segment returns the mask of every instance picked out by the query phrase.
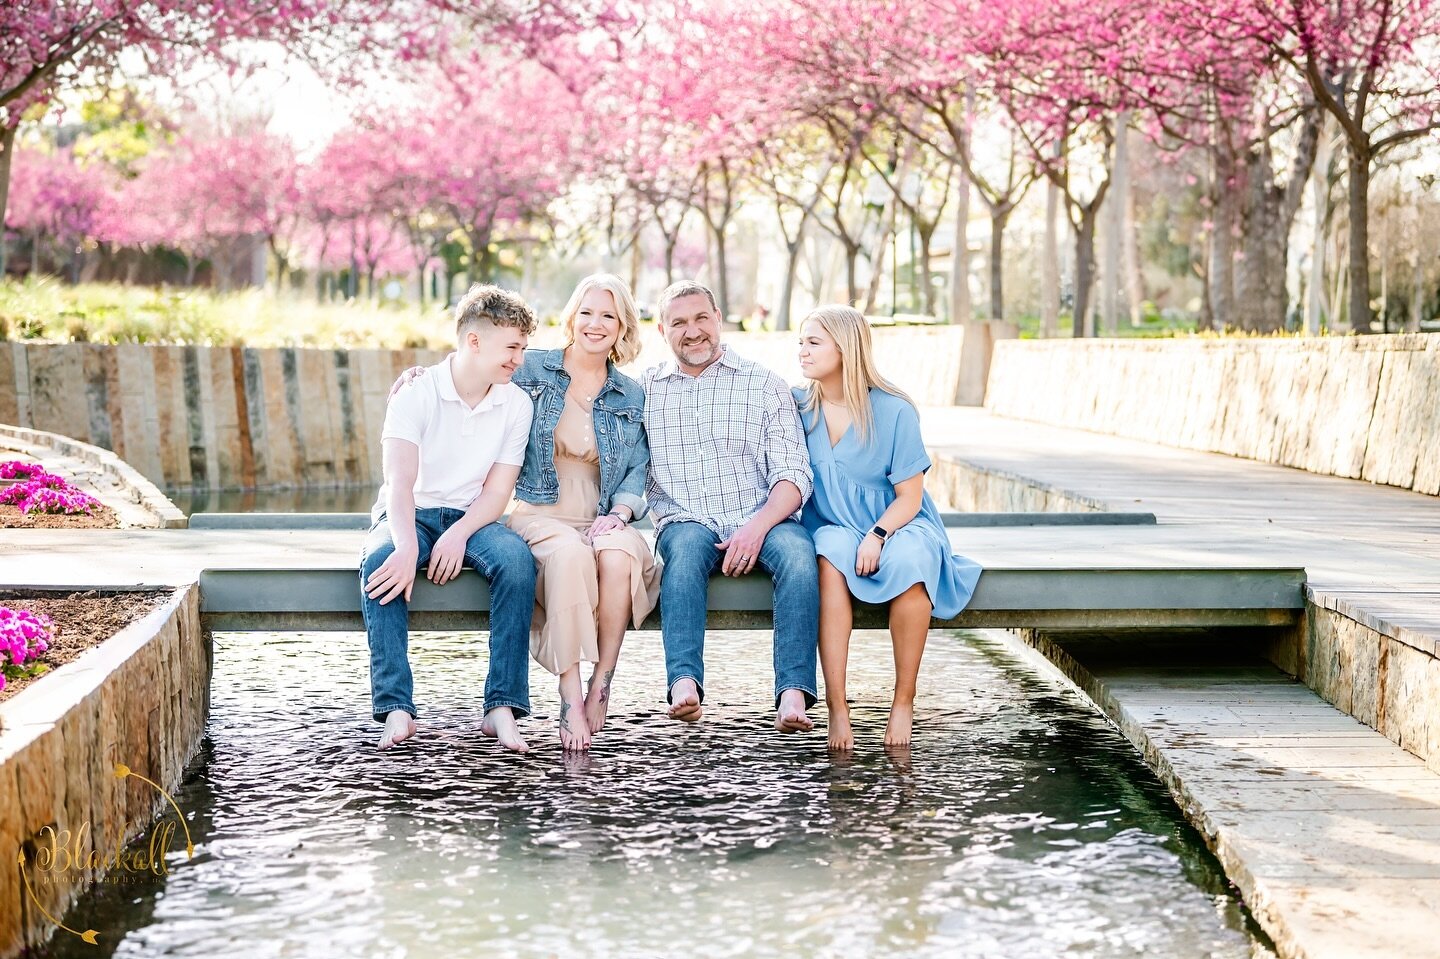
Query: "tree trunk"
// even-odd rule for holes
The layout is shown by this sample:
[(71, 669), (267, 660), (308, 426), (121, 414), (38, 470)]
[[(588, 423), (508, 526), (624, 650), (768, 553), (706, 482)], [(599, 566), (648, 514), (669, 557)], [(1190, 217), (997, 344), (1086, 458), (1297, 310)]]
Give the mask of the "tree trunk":
[(1351, 141), (1348, 148), (1349, 198), (1349, 245), (1348, 258), (1350, 323), (1353, 331), (1360, 333), (1373, 333), (1374, 329), (1369, 296), (1368, 213), (1368, 199), (1370, 179), (1370, 153), (1368, 145), (1360, 146)]
[[(1342, 325), (1340, 321), (1344, 315), (1344, 306), (1347, 288), (1346, 280), (1350, 274), (1347, 270), (1337, 268), (1332, 270), (1333, 276), (1332, 285), (1327, 313), (1330, 319), (1331, 330)], [(1330, 258), (1337, 266), (1345, 257), (1344, 243), (1345, 237), (1338, 228), (1331, 230), (1330, 242), (1334, 245), (1334, 255)]]
[(1013, 206), (1009, 204), (1000, 204), (992, 208), (990, 246), (990, 319), (1004, 321), (1003, 264), (1004, 235), (1009, 217), (1013, 211)]
[(718, 309), (722, 316), (729, 317), (729, 311), (727, 247), (725, 233), (729, 221), (723, 221), (712, 227), (716, 268), (716, 293)]
[(847, 303), (856, 309), (862, 305), (859, 293), (857, 274), (857, 262), (860, 251), (860, 245), (856, 242), (846, 240), (841, 242), (845, 252), (847, 284)]
[(776, 309), (774, 330), (781, 332), (790, 330), (791, 304), (799, 262), (804, 248), (805, 229), (809, 216), (801, 219), (795, 238), (786, 244), (788, 261), (779, 301)]
[(920, 246), (919, 255), (920, 276), (922, 287), (922, 307), (926, 316), (937, 317), (937, 303), (932, 276), (931, 249), (934, 233), (938, 225), (938, 220), (925, 226), (917, 225), (916, 231)]
[[(882, 282), (887, 250), (892, 248), (900, 204), (898, 198), (892, 193), (882, 212), (883, 225), (870, 256), (872, 267), (871, 275), (864, 306), (861, 312), (868, 315), (873, 313), (877, 305), (880, 286)], [(898, 291), (892, 281), (892, 297), (891, 314), (897, 312)], [(898, 264), (892, 262), (892, 280), (894, 271)]]
[(6, 274), (8, 255), (7, 235), (4, 226), (6, 213), (8, 206), (8, 196), (14, 145), (19, 126), (12, 125), (0, 130), (0, 280), (3, 280)]
[(1279, 193), (1274, 185), (1271, 153), (1266, 142), (1245, 156), (1243, 174), (1244, 188), (1226, 191), (1243, 199), (1243, 207), (1239, 212), (1239, 255), (1232, 257), (1234, 263), (1232, 280), (1234, 293), (1232, 324), (1245, 331), (1267, 333), (1283, 329), (1287, 302), (1285, 287), (1284, 249), (1288, 230), (1283, 228)]
[(1420, 324), (1423, 313), (1425, 293), (1423, 264), (1417, 251), (1411, 258), (1412, 278), (1411, 300), (1408, 318), (1404, 327), (1404, 332), (1415, 333), (1420, 331)]
[[(1122, 218), (1122, 264), (1131, 328), (1139, 328), (1143, 324), (1145, 295), (1144, 281), (1138, 249), (1134, 178), (1128, 176), (1126, 189), (1116, 199), (1121, 200)], [(1128, 130), (1124, 136), (1128, 140)]]
[(970, 214), (971, 180), (964, 164), (957, 164), (956, 210), (951, 282), (950, 323), (966, 323), (972, 319), (973, 307), (969, 290), (970, 256), (968, 246), (968, 230)]
[(1046, 200), (1045, 227), (1042, 251), (1041, 296), (1040, 310), (1041, 316), (1041, 337), (1052, 338), (1058, 335), (1060, 269), (1059, 260), (1059, 227), (1058, 222), (1059, 200), (1059, 188), (1047, 178), (1046, 185)]
[(1095, 240), (1096, 224), (1103, 194), (1080, 209), (1080, 221), (1076, 229), (1076, 273), (1074, 314), (1072, 318), (1072, 337), (1083, 337), (1094, 333), (1093, 319), (1090, 313), (1091, 290), (1095, 273)]
[(1320, 336), (1322, 318), (1324, 314), (1325, 270), (1327, 246), (1326, 237), (1330, 208), (1330, 174), (1333, 158), (1333, 138), (1328, 130), (1329, 122), (1322, 117), (1312, 178), (1312, 204), (1314, 208), (1314, 224), (1310, 270), (1307, 291), (1305, 326), (1308, 335)]
[[(892, 220), (881, 232), (879, 241), (870, 254), (871, 272), (861, 312), (867, 315), (873, 314), (877, 308), (879, 292), (887, 262), (887, 252), (892, 252), (892, 239), (894, 235), (894, 224)], [(892, 282), (892, 290), (891, 315), (897, 311), (896, 283)], [(896, 265), (892, 263), (892, 276)]]
[(1111, 177), (1119, 201), (1111, 203), (1105, 214), (1104, 253), (1102, 264), (1101, 297), (1104, 332), (1108, 335), (1117, 335), (1120, 306), (1121, 264), (1122, 235), (1124, 228), (1124, 198), (1129, 192), (1128, 128), (1130, 116), (1128, 111), (1120, 111), (1116, 119), (1114, 154)]
[(1222, 146), (1211, 146), (1210, 155), (1212, 165), (1211, 194), (1211, 227), (1207, 249), (1207, 281), (1209, 285), (1209, 302), (1215, 328), (1222, 329), (1237, 325), (1234, 308), (1234, 241), (1235, 205), (1233, 186), (1234, 174), (1233, 160)]

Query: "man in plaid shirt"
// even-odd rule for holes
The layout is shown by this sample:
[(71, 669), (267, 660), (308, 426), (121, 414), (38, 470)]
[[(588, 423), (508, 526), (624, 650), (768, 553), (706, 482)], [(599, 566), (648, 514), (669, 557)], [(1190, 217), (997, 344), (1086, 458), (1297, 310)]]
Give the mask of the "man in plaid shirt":
[(680, 281), (661, 293), (658, 323), (676, 359), (646, 371), (641, 379), (646, 395), (644, 419), (652, 456), (646, 491), (657, 532), (657, 553), (664, 562), (660, 603), (672, 718), (693, 722), (701, 718), (704, 695), (703, 653), (709, 577), (717, 567), (724, 575), (741, 577), (760, 565), (774, 582), (774, 648), (776, 728), (786, 732), (813, 728), (805, 710), (815, 703), (819, 589), (816, 555), (811, 537), (798, 521), (799, 510), (812, 491), (812, 475), (799, 416), (789, 386), (776, 374), (739, 356), (721, 344), (721, 315), (711, 291), (697, 282)]

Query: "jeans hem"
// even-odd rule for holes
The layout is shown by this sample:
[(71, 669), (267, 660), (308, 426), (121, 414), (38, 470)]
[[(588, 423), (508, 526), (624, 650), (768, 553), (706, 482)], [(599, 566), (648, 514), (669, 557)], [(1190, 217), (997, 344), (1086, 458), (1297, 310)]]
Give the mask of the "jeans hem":
[(680, 681), (688, 679), (695, 683), (700, 703), (703, 705), (705, 697), (703, 683), (696, 677), (689, 674), (682, 674), (674, 680), (670, 682), (667, 688), (667, 704), (673, 704), (672, 694), (674, 685)]
[(488, 715), (489, 712), (496, 708), (505, 707), (511, 708), (514, 713), (517, 720), (528, 717), (531, 713), (529, 706), (515, 701), (504, 700), (498, 701), (486, 702), (483, 707), (484, 713)]
[(402, 710), (408, 713), (412, 718), (416, 718), (418, 714), (416, 709), (413, 705), (405, 703), (396, 703), (382, 707), (372, 708), (372, 717), (378, 722), (385, 722), (388, 713), (397, 710)]
[(815, 706), (818, 701), (818, 697), (816, 689), (812, 687), (808, 687), (796, 684), (792, 684), (787, 686), (777, 689), (775, 696), (775, 708), (778, 709), (780, 699), (783, 693), (793, 689), (801, 691), (805, 699), (805, 707), (807, 710)]

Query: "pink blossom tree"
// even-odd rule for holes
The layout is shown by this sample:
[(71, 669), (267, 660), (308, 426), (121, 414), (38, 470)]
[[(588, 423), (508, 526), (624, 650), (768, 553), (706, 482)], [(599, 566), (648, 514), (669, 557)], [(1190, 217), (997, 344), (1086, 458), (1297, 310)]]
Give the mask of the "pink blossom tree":
[(1372, 333), (1368, 216), (1370, 178), (1375, 165), (1394, 149), (1440, 130), (1440, 0), (1294, 0), (1281, 4), (1247, 0), (1230, 15), (1236, 20), (1257, 25), (1255, 31), (1275, 57), (1306, 83), (1318, 106), (1339, 124), (1347, 148), (1349, 236), (1348, 251), (1349, 316), (1354, 330)]
[(83, 169), (69, 149), (48, 153), (35, 149), (19, 149), (16, 153), (12, 171), (13, 187), (11, 202), (6, 210), (5, 227), (31, 238), (31, 272), (38, 271), (43, 248), (48, 244), (65, 257), (72, 282), (78, 280), (86, 250), (102, 233), (113, 203), (113, 179), (101, 163)]

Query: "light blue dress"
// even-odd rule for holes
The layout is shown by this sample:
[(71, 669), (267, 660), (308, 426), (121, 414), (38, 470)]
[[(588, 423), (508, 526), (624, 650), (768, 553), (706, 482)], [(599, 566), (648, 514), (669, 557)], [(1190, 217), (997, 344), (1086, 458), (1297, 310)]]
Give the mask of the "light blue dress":
[[(919, 581), (926, 586), (937, 618), (947, 619), (958, 615), (970, 601), (982, 570), (977, 563), (952, 552), (943, 522), (929, 494), (925, 492), (919, 514), (886, 541), (877, 572), (869, 577), (856, 576), (855, 563), (860, 542), (896, 498), (894, 485), (929, 469), (932, 464), (921, 439), (918, 413), (910, 403), (876, 387), (869, 391), (873, 422), (869, 443), (860, 444), (853, 424), (832, 448), (822, 413), (802, 414), (814, 477), (814, 493), (803, 509), (802, 521), (814, 538), (816, 551), (844, 574), (851, 593), (863, 603), (885, 604)], [(804, 390), (795, 389), (797, 405), (804, 402)]]

